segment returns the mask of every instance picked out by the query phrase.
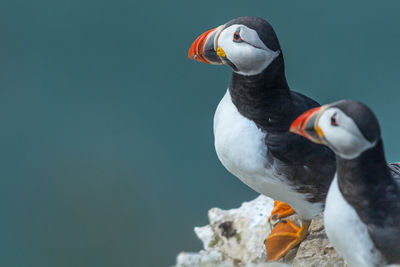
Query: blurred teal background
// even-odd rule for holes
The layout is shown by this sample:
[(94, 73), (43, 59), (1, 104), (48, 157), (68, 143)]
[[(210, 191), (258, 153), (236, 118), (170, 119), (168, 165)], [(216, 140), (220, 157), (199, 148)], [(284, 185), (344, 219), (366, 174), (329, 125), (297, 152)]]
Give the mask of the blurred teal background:
[(399, 123), (400, 75), (400, 30), (399, 17), (400, 1), (271, 1), (175, 1), (75, 0), (65, 1), (53, 0), (21, 1), (1, 0), (0, 5), (0, 160), (1, 164), (0, 195), (0, 266), (97, 266), (172, 266), (179, 251), (198, 251), (202, 246), (191, 229), (207, 223), (207, 210), (212, 207), (233, 208), (257, 195), (222, 168), (215, 154), (213, 144), (212, 123), (214, 111), (229, 82), (230, 74), (228, 67), (218, 67), (187, 60), (187, 52), (193, 40), (201, 33), (240, 15), (255, 15), (269, 20), (278, 34), (286, 61), (287, 76), (291, 87), (324, 103), (346, 98), (362, 100), (374, 109), (381, 123), (388, 160), (400, 161)]

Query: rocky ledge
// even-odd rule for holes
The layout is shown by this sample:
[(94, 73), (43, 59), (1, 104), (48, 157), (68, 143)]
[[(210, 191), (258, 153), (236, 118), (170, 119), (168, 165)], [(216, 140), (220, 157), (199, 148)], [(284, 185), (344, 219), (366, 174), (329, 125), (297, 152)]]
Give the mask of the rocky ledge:
[[(249, 202), (244, 202), (240, 208), (228, 210), (222, 210), (218, 208), (212, 208), (208, 213), (209, 221), (209, 225), (201, 227), (195, 227), (194, 231), (203, 244), (204, 249), (198, 252), (181, 252), (177, 257), (176, 267), (197, 266), (222, 266), (226, 267), (237, 266), (295, 266), (293, 267), (331, 266), (338, 267), (347, 266), (330, 244), (327, 238), (324, 230), (321, 216), (314, 219), (309, 229), (309, 235), (299, 246), (293, 249), (280, 262), (267, 263), (266, 259), (264, 241), (269, 234), (272, 226), (267, 219), (273, 207), (273, 200), (262, 195), (257, 198)], [(296, 222), (298, 219), (295, 215), (290, 218)]]

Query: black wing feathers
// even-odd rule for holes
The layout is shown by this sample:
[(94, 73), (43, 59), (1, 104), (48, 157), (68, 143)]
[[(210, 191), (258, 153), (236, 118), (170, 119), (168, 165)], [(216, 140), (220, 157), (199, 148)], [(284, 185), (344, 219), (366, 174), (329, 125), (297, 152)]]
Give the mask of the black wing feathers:
[(323, 165), (335, 166), (335, 154), (327, 147), (313, 143), (305, 138), (289, 132), (288, 130), (291, 123), (300, 115), (309, 109), (319, 106), (317, 102), (299, 93), (292, 91), (291, 96), (292, 96), (293, 110), (286, 126), (286, 132), (269, 132), (266, 137), (266, 142), (268, 149), (272, 154), (275, 157), (288, 164), (303, 165), (313, 168), (314, 166), (319, 168)]

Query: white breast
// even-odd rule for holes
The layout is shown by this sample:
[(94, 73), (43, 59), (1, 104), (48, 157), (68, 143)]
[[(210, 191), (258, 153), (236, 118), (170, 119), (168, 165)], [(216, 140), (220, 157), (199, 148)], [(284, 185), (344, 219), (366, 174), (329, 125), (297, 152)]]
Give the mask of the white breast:
[(274, 166), (269, 165), (266, 158), (267, 152), (267, 148), (265, 144), (265, 133), (258, 128), (253, 121), (246, 118), (239, 113), (235, 105), (232, 103), (230, 94), (228, 90), (218, 106), (214, 118), (214, 124), (215, 146), (218, 157), (222, 163), (229, 171), (254, 190), (271, 198), (286, 202), (290, 205), (305, 219), (310, 219), (319, 214), (322, 209), (322, 204), (318, 203), (312, 204), (305, 200), (305, 196), (296, 192), (287, 182), (285, 177), (280, 174)]
[(324, 222), (328, 238), (335, 248), (344, 258), (351, 267), (357, 267), (382, 266), (384, 262), (383, 258), (380, 252), (376, 250), (368, 232), (367, 226), (362, 222), (354, 209), (343, 197), (338, 186), (337, 178), (336, 175), (330, 187), (327, 198), (324, 217)]

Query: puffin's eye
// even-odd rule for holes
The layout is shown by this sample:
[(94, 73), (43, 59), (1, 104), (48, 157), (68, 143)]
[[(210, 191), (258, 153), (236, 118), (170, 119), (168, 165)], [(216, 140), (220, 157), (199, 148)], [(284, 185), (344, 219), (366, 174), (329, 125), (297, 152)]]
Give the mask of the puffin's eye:
[(333, 114), (330, 120), (332, 126), (338, 126), (338, 124), (336, 118), (336, 114), (337, 113)]
[(233, 34), (233, 41), (236, 42), (241, 42), (242, 40), (241, 35), (240, 37), (240, 33), (241, 32), (237, 31)]

